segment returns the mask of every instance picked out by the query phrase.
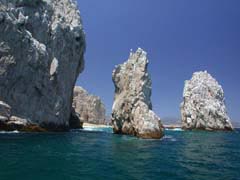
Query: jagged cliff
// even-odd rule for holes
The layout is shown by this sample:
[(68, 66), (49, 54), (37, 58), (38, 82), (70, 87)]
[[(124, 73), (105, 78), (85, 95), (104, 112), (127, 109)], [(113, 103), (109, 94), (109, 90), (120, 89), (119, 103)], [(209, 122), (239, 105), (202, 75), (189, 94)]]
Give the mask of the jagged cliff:
[(191, 80), (185, 82), (185, 85), (183, 95), (184, 100), (181, 105), (182, 123), (182, 129), (191, 129), (214, 130), (233, 130), (233, 127), (228, 116), (225, 104), (224, 92), (222, 88), (214, 78), (209, 74), (205, 71), (206, 72), (198, 72), (194, 73)]
[(86, 90), (81, 87), (77, 86), (75, 86), (74, 90), (73, 103), (72, 105), (74, 109), (76, 114), (79, 118), (80, 121), (83, 122), (95, 124), (103, 124), (105, 123), (105, 119), (106, 113), (105, 107), (103, 103), (99, 97), (89, 94)]
[(134, 53), (131, 52), (128, 60), (123, 64), (117, 66), (113, 72), (112, 76), (115, 87), (115, 97), (112, 112), (112, 120), (115, 133), (133, 135), (144, 138), (161, 138), (163, 135), (163, 130), (162, 125), (158, 116), (152, 111), (151, 96), (151, 81), (150, 76), (147, 69), (148, 63), (147, 54), (140, 48)]
[[(84, 68), (85, 35), (84, 34), (79, 10), (73, 0), (37, 0), (33, 1), (29, 0), (0, 0), (0, 95), (0, 100), (7, 104), (10, 108), (9, 114), (25, 120), (30, 123), (36, 124), (50, 130), (60, 130), (68, 128), (72, 102), (72, 95), (75, 82), (79, 74)], [(2, 125), (6, 124), (9, 118), (0, 122)]]

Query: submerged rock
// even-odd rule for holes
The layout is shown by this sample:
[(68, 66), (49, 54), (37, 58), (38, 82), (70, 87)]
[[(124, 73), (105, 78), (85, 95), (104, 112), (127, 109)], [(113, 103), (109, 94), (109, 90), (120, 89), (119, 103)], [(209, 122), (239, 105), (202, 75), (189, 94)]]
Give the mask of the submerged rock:
[(135, 54), (131, 52), (128, 60), (123, 64), (117, 66), (112, 75), (113, 80), (115, 87), (115, 96), (112, 113), (112, 120), (115, 133), (122, 134), (132, 135), (137, 136), (143, 138), (161, 138), (163, 135), (163, 128), (159, 117), (152, 111), (151, 96), (151, 81), (150, 76), (147, 71), (148, 61), (146, 52), (139, 48)]
[[(72, 105), (75, 112), (79, 119), (79, 122), (83, 122), (95, 124), (103, 124), (105, 123), (105, 119), (106, 113), (105, 107), (103, 103), (99, 97), (89, 94), (86, 90), (81, 87), (77, 86), (75, 86), (74, 91), (73, 103)], [(73, 128), (75, 127), (74, 125)]]
[(191, 80), (185, 82), (185, 85), (183, 95), (184, 100), (181, 104), (182, 124), (182, 129), (190, 129), (213, 130), (233, 130), (233, 127), (228, 116), (225, 104), (224, 92), (222, 88), (214, 78), (209, 74), (205, 71), (206, 72), (198, 72), (194, 73)]
[(11, 109), (11, 115), (23, 119), (27, 119), (28, 121), (50, 130), (63, 130), (68, 129), (72, 105), (72, 93), (76, 79), (84, 67), (85, 36), (84, 34), (79, 11), (74, 0), (33, 0), (0, 0), (0, 94), (0, 100), (8, 104)]

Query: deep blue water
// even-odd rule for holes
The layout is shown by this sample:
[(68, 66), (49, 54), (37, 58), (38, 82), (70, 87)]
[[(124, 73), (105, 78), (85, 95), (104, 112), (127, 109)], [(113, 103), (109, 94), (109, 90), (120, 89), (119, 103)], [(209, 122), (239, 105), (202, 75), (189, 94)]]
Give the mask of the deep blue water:
[(109, 128), (106, 132), (88, 132), (78, 131), (66, 133), (49, 133), (45, 134), (35, 133), (24, 133), (0, 134), (0, 180), (85, 180), (83, 179), (104, 180), (108, 179), (119, 180), (135, 179), (144, 180), (152, 179), (161, 180), (178, 180), (182, 179), (191, 180), (240, 180), (240, 131), (230, 133), (220, 132), (202, 132), (166, 131), (166, 135), (164, 139), (160, 140), (144, 140), (133, 137), (114, 135)]

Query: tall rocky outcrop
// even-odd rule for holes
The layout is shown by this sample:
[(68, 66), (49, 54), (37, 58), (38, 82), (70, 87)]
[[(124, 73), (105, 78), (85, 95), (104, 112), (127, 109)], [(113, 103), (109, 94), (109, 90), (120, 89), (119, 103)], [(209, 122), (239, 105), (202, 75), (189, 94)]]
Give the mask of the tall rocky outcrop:
[(89, 94), (86, 90), (81, 87), (77, 86), (75, 86), (74, 90), (73, 103), (72, 105), (75, 112), (81, 122), (83, 122), (95, 124), (103, 124), (105, 123), (105, 119), (106, 113), (105, 107), (103, 103), (100, 98), (100, 97)]
[(152, 111), (151, 96), (151, 81), (150, 76), (147, 71), (148, 63), (147, 54), (140, 48), (134, 53), (131, 52), (128, 60), (123, 64), (117, 66), (112, 75), (113, 80), (115, 87), (115, 97), (112, 112), (112, 120), (115, 133), (121, 134), (134, 135), (143, 138), (161, 138), (163, 135), (163, 128), (159, 117)]
[(4, 104), (8, 104), (3, 106), (7, 110), (8, 115), (1, 119), (0, 123), (4, 128), (10, 121), (11, 117), (16, 117), (27, 123), (39, 125), (49, 130), (63, 130), (69, 128), (69, 121), (71, 110), (73, 90), (76, 79), (84, 67), (85, 36), (83, 30), (80, 13), (74, 0), (0, 0), (0, 100)]
[(209, 74), (205, 71), (206, 72), (198, 72), (194, 73), (191, 80), (185, 82), (185, 85), (183, 95), (184, 99), (181, 105), (182, 123), (182, 129), (190, 129), (213, 130), (233, 130), (233, 127), (228, 116), (225, 104), (224, 92), (222, 88), (214, 78)]

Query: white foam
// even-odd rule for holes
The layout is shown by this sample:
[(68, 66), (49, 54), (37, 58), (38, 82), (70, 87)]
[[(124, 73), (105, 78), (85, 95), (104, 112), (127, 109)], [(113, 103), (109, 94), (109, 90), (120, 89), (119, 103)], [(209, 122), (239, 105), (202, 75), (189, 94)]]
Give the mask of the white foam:
[(165, 130), (170, 131), (185, 131), (183, 129), (179, 128), (170, 129), (166, 128)]
[(112, 131), (112, 129), (106, 128), (92, 127), (85, 127), (81, 130), (85, 131), (89, 131), (98, 132), (108, 132)]
[(84, 127), (83, 130), (90, 131), (102, 131), (102, 129), (98, 128), (88, 127)]
[(15, 130), (13, 131), (0, 131), (0, 134), (15, 134), (20, 132), (16, 130)]

